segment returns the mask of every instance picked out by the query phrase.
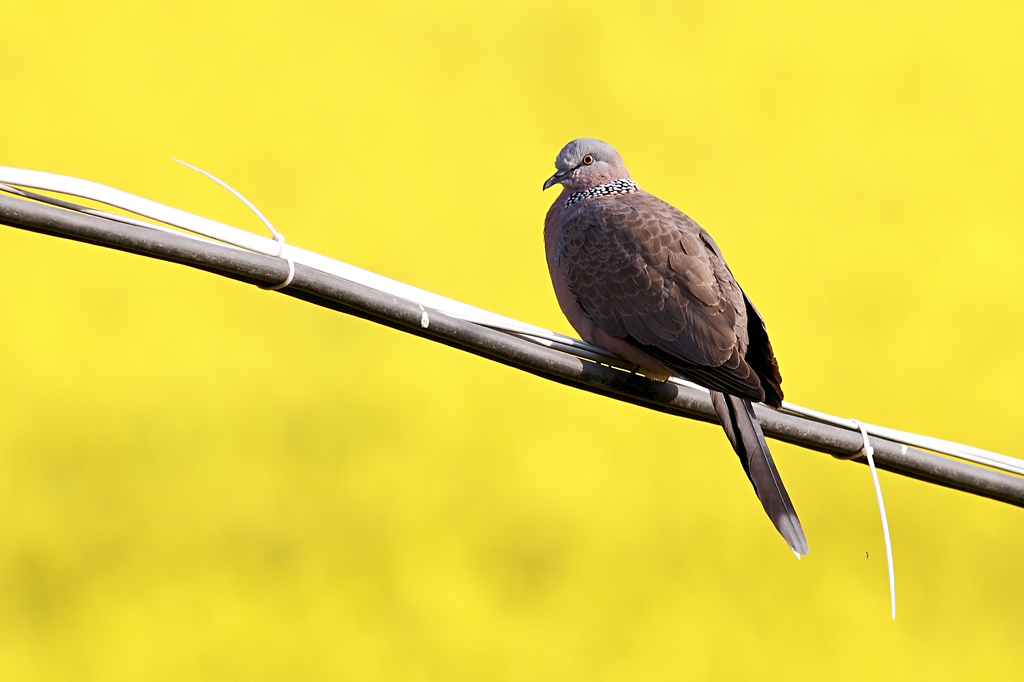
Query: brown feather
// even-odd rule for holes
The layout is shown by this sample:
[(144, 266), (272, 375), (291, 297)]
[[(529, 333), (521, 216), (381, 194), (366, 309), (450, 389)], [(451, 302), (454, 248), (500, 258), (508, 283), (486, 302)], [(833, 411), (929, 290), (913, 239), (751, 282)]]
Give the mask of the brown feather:
[[(796, 554), (807, 554), (807, 542), (789, 497), (784, 488), (750, 403), (759, 401), (780, 408), (783, 397), (779, 368), (761, 316), (734, 278), (716, 243), (698, 224), (672, 206), (643, 191), (632, 182), (618, 154), (604, 142), (582, 138), (565, 146), (555, 163), (559, 170), (544, 186), (560, 182), (565, 189), (549, 210), (544, 227), (548, 263), (559, 304), (580, 336), (636, 363), (644, 374), (663, 379), (670, 373), (709, 388), (717, 415), (768, 516)], [(582, 164), (583, 155), (592, 155), (592, 165)]]

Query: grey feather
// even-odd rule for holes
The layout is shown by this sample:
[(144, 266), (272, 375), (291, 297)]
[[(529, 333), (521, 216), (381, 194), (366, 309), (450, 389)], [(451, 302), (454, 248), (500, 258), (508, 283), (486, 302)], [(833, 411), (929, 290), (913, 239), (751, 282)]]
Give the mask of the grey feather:
[(809, 554), (808, 543), (801, 524), (772, 458), (757, 418), (749, 401), (715, 391), (711, 391), (712, 402), (725, 432), (741, 462), (767, 515), (794, 552), (800, 556)]

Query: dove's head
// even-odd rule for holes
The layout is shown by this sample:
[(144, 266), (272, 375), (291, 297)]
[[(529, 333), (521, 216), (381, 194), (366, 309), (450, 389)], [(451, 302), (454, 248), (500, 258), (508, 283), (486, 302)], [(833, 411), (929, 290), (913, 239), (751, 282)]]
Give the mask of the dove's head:
[(586, 190), (613, 181), (630, 177), (618, 152), (608, 144), (594, 138), (579, 138), (567, 144), (559, 153), (555, 160), (556, 172), (542, 185), (545, 190), (556, 184), (561, 184), (570, 191)]

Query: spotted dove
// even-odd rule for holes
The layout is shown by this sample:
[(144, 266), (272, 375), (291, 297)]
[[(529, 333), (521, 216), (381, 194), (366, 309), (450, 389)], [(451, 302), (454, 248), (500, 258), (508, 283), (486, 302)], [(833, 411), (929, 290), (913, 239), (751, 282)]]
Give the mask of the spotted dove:
[(566, 144), (555, 159), (556, 172), (543, 185), (544, 190), (558, 183), (564, 188), (547, 213), (544, 233), (547, 261), (559, 306), (581, 338), (625, 358), (651, 379), (663, 381), (674, 375), (708, 388), (720, 422), (771, 521), (797, 556), (808, 554), (808, 545), (800, 522), (773, 461), (751, 403), (760, 401), (778, 409), (783, 398), (780, 372), (762, 318), (734, 278), (714, 240), (696, 222), (672, 206), (641, 189), (630, 177), (619, 154), (608, 143), (584, 137)]

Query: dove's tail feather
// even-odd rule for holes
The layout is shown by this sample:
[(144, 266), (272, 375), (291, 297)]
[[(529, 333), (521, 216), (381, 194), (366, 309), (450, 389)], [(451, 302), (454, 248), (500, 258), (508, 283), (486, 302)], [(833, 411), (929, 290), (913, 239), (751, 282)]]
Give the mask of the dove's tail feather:
[(712, 402), (724, 430), (739, 458), (769, 518), (797, 556), (807, 555), (809, 550), (807, 540), (798, 517), (773, 461), (763, 434), (750, 401), (711, 390)]

